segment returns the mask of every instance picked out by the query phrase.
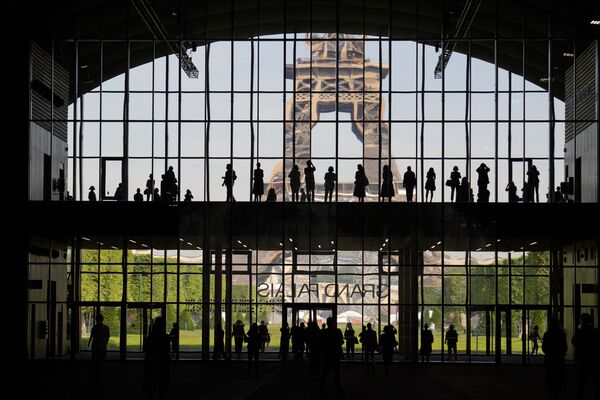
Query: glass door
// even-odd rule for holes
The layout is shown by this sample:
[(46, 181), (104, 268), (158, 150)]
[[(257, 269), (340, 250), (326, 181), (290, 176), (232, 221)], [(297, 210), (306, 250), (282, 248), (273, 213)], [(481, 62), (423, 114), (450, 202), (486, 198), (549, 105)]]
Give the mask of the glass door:
[(495, 329), (495, 313), (493, 307), (472, 307), (469, 314), (470, 322), (470, 335), (468, 336), (469, 342), (468, 344), (471, 356), (490, 356), (494, 355), (495, 347), (495, 337), (494, 333)]
[(126, 340), (126, 348), (128, 353), (140, 353), (144, 352), (144, 346), (145, 340), (150, 332), (153, 320), (157, 317), (165, 314), (165, 309), (164, 305), (153, 305), (132, 303), (127, 307), (126, 324), (127, 333)]

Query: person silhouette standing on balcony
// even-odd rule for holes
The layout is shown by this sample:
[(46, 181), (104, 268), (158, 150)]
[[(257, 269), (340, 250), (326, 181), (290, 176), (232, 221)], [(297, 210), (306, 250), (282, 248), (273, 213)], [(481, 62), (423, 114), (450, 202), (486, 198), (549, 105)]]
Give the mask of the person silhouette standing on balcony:
[(539, 177), (540, 173), (535, 165), (532, 165), (527, 172), (527, 182), (532, 194), (531, 201), (532, 202), (534, 201), (533, 194), (535, 194), (535, 202), (539, 203)]
[(395, 190), (393, 184), (393, 174), (389, 166), (387, 164), (382, 167), (382, 185), (380, 195), (380, 201), (387, 201), (385, 200), (387, 197), (390, 203), (395, 195)]
[(364, 198), (366, 197), (366, 186), (368, 186), (369, 182), (362, 164), (357, 164), (357, 170), (355, 176), (353, 196), (357, 197), (359, 202), (364, 202)]
[(291, 171), (288, 176), (290, 180), (290, 185), (292, 194), (291, 198), (293, 202), (298, 202), (299, 200), (299, 192), (301, 183), (300, 180), (300, 173), (298, 165), (294, 165)]
[(334, 168), (331, 166), (329, 166), (328, 171), (325, 175), (324, 178), (325, 197), (324, 201), (327, 202), (327, 201), (331, 202), (332, 200), (332, 194), (335, 188), (335, 186), (337, 179), (337, 175), (334, 171)]
[(226, 202), (234, 202), (235, 200), (233, 193), (233, 186), (237, 177), (235, 172), (233, 169), (231, 164), (227, 164), (226, 169), (225, 176), (221, 178), (224, 180), (222, 186), (226, 186), (227, 193)]
[(307, 166), (304, 170), (305, 180), (307, 199), (310, 203), (315, 201), (315, 185), (314, 172), (316, 171), (316, 167), (312, 164), (311, 160), (306, 161)]
[(425, 183), (426, 196), (425, 201), (428, 202), (432, 202), (433, 198), (434, 192), (436, 189), (435, 181), (436, 179), (436, 175), (434, 169), (431, 167), (428, 171), (426, 177), (426, 185)]
[(253, 177), (254, 181), (253, 185), (252, 192), (254, 196), (254, 202), (260, 202), (261, 198), (264, 193), (264, 171), (260, 168), (261, 166), (260, 162), (257, 162), (256, 167), (253, 173)]
[(403, 179), (403, 186), (405, 187), (406, 191), (407, 202), (412, 202), (413, 198), (413, 191), (417, 183), (417, 180), (415, 175), (410, 166), (409, 167), (408, 165), (407, 170), (404, 174)]

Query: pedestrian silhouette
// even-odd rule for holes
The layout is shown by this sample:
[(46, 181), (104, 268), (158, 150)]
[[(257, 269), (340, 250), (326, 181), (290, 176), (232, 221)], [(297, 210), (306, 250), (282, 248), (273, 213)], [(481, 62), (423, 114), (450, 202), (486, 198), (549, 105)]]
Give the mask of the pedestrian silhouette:
[[(478, 186), (478, 202), (486, 202), (485, 199), (486, 198), (487, 186), (489, 183), (489, 178), (488, 174), (490, 170), (485, 163), (481, 163), (479, 167), (475, 170), (478, 174), (478, 178), (477, 182)], [(487, 197), (489, 200), (489, 191)]]
[(523, 203), (529, 203), (533, 202), (533, 193), (532, 188), (527, 181), (524, 181), (522, 191), (522, 195)]
[(146, 182), (146, 190), (145, 188), (144, 193), (146, 196), (146, 200), (149, 201), (154, 191), (155, 181), (153, 178), (153, 174), (151, 174), (150, 173), (149, 178)]
[(395, 349), (398, 344), (397, 340), (396, 340), (394, 331), (391, 325), (386, 325), (383, 330), (383, 332), (380, 337), (380, 351), (382, 355), (384, 364), (384, 369), (386, 377), (390, 376), (389, 375), (389, 371), (391, 364), (393, 360), (393, 356)]
[(366, 197), (366, 186), (368, 186), (369, 182), (362, 164), (357, 164), (357, 170), (355, 176), (353, 196), (357, 197), (359, 202), (364, 202), (364, 198)]
[(461, 183), (457, 191), (456, 202), (467, 202), (472, 201), (472, 190), (470, 189), (470, 185), (467, 177), (466, 176), (462, 178)]
[(157, 188), (154, 189), (153, 197), (153, 201), (155, 201), (156, 202), (161, 201), (161, 197), (159, 193), (159, 189)]
[(539, 177), (540, 173), (535, 165), (532, 165), (527, 172), (527, 182), (530, 189), (532, 193), (531, 202), (534, 202), (533, 196), (535, 193), (535, 202), (539, 202)]
[(367, 323), (366, 330), (361, 333), (361, 341), (365, 355), (365, 359), (367, 370), (371, 369), (374, 370), (374, 358), (375, 352), (378, 348), (377, 338), (376, 333), (372, 328), (371, 323)]
[(300, 202), (307, 202), (307, 198), (306, 194), (303, 187), (302, 189), (301, 187), (300, 192)]
[(344, 342), (344, 338), (341, 331), (337, 326), (333, 317), (327, 317), (327, 327), (320, 332), (319, 345), (323, 362), (320, 382), (321, 394), (325, 393), (325, 389), (329, 373), (332, 373), (334, 378), (334, 386), (338, 395), (341, 391), (340, 368), (340, 356), (342, 353), (342, 346)]
[(428, 171), (426, 175), (426, 185), (425, 183), (426, 196), (425, 201), (428, 202), (426, 201), (432, 202), (433, 198), (434, 192), (436, 189), (435, 181), (436, 179), (436, 175), (434, 169), (431, 167)]
[(155, 319), (150, 332), (144, 344), (145, 355), (144, 366), (145, 364), (144, 387), (145, 391), (150, 397), (157, 393), (160, 399), (163, 399), (168, 389), (170, 374), (170, 338), (166, 331), (166, 321), (165, 317), (160, 316)]
[(575, 334), (572, 339), (572, 344), (574, 347), (574, 358), (577, 364), (577, 386), (576, 399), (582, 399), (584, 395), (585, 391), (586, 382), (591, 382), (592, 386), (592, 392), (595, 399), (600, 398), (600, 391), (598, 379), (599, 373), (600, 341), (600, 333), (598, 329), (593, 327), (592, 316), (586, 312), (581, 315), (581, 321), (580, 328), (576, 330)]
[(553, 202), (556, 203), (564, 203), (565, 201), (565, 199), (562, 194), (560, 186), (557, 186), (555, 191), (554, 193)]
[(94, 186), (90, 186), (88, 196), (88, 200), (93, 202), (97, 201), (96, 195), (95, 192), (95, 188)]
[(478, 198), (477, 202), (480, 203), (489, 203), (490, 192), (486, 189), (483, 189), (478, 192)]
[(274, 188), (270, 188), (268, 192), (266, 201), (269, 202), (276, 202), (277, 198), (276, 192)]
[(164, 176), (165, 185), (165, 189), (162, 191), (164, 200), (171, 202), (176, 201), (178, 192), (177, 184), (177, 180), (172, 166), (170, 166)]
[(413, 196), (413, 191), (417, 183), (416, 177), (410, 166), (409, 167), (408, 165), (407, 170), (404, 174), (403, 179), (403, 186), (406, 190), (407, 203), (408, 202), (412, 202)]
[(558, 319), (552, 316), (548, 322), (548, 330), (544, 333), (542, 341), (542, 349), (544, 353), (545, 381), (549, 399), (558, 399), (561, 390), (564, 384), (564, 359), (567, 349), (566, 336), (564, 331), (561, 327)]
[(261, 164), (259, 161), (256, 165), (257, 167), (253, 173), (253, 177), (254, 181), (252, 189), (252, 192), (254, 196), (254, 201), (260, 202), (261, 198), (264, 193), (264, 171), (260, 168)]
[(261, 344), (261, 340), (259, 331), (256, 323), (252, 323), (246, 337), (248, 357), (248, 370), (250, 371), (251, 367), (254, 366), (254, 370), (256, 371), (258, 367), (259, 355)]
[(305, 331), (305, 341), (309, 357), (309, 374), (314, 377), (318, 377), (319, 373), (319, 366), (321, 355), (321, 350), (319, 341), (321, 332), (316, 321), (310, 321)]
[(137, 187), (136, 192), (134, 195), (134, 202), (143, 202), (143, 196), (139, 187), (138, 189)]
[(235, 323), (232, 328), (232, 333), (234, 340), (235, 352), (239, 359), (241, 356), (244, 340), (246, 334), (244, 329), (244, 325), (241, 320), (238, 319)]
[(335, 188), (335, 184), (337, 180), (337, 174), (333, 172), (334, 168), (331, 166), (328, 167), (328, 172), (325, 174), (324, 179), (325, 197), (324, 201), (327, 202), (327, 201), (331, 202), (332, 200), (332, 194)]
[(193, 198), (193, 197), (192, 193), (190, 189), (187, 189), (184, 198), (184, 202), (191, 202)]
[(287, 361), (289, 349), (290, 330), (287, 322), (284, 322), (280, 330), (280, 341), (279, 356), (282, 361)]
[(461, 182), (461, 174), (460, 174), (458, 166), (454, 166), (452, 171), (450, 175), (450, 179), (446, 182), (446, 186), (449, 186), (451, 189), (451, 202), (455, 201), (454, 200), (454, 195), (456, 191), (457, 193), (456, 197), (458, 202), (458, 190), (460, 186)]
[(517, 195), (517, 188), (516, 186), (512, 180), (510, 180), (507, 185), (505, 189), (508, 193), (508, 202), (511, 203), (515, 203), (519, 201), (520, 200), (518, 196)]
[(393, 184), (393, 174), (391, 170), (387, 164), (382, 167), (382, 185), (380, 195), (380, 201), (385, 201), (386, 197), (390, 203), (395, 195), (395, 190)]
[(221, 357), (225, 360), (227, 360), (227, 356), (225, 352), (224, 341), (225, 333), (220, 324), (215, 324), (214, 333), (213, 361)]
[(424, 362), (424, 361), (429, 362), (429, 358), (432, 352), (432, 345), (434, 341), (433, 333), (431, 331), (427, 323), (425, 323), (422, 331), (421, 332), (421, 350), (420, 348), (421, 361)]
[(531, 354), (533, 355), (537, 355), (538, 353), (538, 347), (539, 349), (538, 341), (542, 339), (539, 333), (539, 329), (538, 325), (533, 325), (532, 330), (529, 334), (529, 335), (528, 339), (533, 342), (532, 345)]
[(171, 349), (173, 356), (177, 355), (179, 351), (179, 332), (178, 323), (176, 322), (172, 324), (172, 328), (169, 333), (169, 336), (171, 344)]
[(260, 336), (260, 351), (264, 353), (268, 343), (270, 342), (270, 337), (269, 333), (268, 328), (264, 321), (261, 321), (259, 327), (258, 325), (258, 329)]
[(97, 391), (101, 391), (104, 371), (104, 366), (107, 350), (107, 346), (110, 336), (110, 330), (108, 326), (104, 324), (104, 318), (102, 314), (96, 314), (96, 323), (92, 328), (89, 340), (88, 341), (88, 349), (91, 342), (92, 362), (92, 372), (95, 390)]
[(292, 342), (292, 349), (294, 356), (295, 361), (303, 361), (303, 356), (305, 348), (304, 343), (304, 324), (303, 322), (298, 326), (294, 322), (290, 331)]
[(346, 358), (354, 358), (355, 352), (355, 346), (358, 342), (356, 335), (355, 337), (355, 332), (350, 322), (346, 323), (346, 328), (344, 332), (344, 336), (346, 343)]
[(292, 195), (292, 201), (295, 202), (299, 201), (299, 193), (301, 183), (300, 180), (300, 173), (298, 165), (294, 165), (291, 171), (288, 176), (290, 179), (290, 184)]
[(457, 348), (458, 336), (458, 332), (455, 330), (454, 325), (450, 324), (448, 331), (446, 332), (445, 341), (448, 347), (448, 358), (449, 360), (452, 355), (454, 355), (454, 359), (457, 360)]
[(233, 186), (237, 177), (235, 172), (233, 169), (231, 164), (227, 164), (226, 169), (225, 176), (222, 177), (223, 181), (222, 186), (226, 186), (227, 193), (226, 198), (226, 202), (231, 202), (235, 201), (233, 194)]
[(315, 198), (315, 194), (314, 192), (315, 188), (315, 184), (314, 173), (316, 168), (309, 159), (306, 163), (307, 167), (304, 168), (305, 182), (307, 198), (307, 201), (314, 202)]
[(124, 194), (123, 190), (122, 183), (119, 183), (117, 188), (115, 191), (114, 195), (114, 199), (117, 201), (123, 201), (124, 199)]

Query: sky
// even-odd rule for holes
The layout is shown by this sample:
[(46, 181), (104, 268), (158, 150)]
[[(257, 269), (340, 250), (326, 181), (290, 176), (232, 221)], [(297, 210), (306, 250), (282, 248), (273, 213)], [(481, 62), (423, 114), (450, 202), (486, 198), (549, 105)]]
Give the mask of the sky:
[[(182, 192), (191, 189), (195, 200), (204, 200), (204, 160), (191, 158), (205, 156), (204, 142), (205, 94), (191, 92), (205, 90), (205, 50), (201, 46), (191, 56), (200, 73), (199, 79), (190, 79), (179, 69), (176, 56), (169, 56), (169, 91), (178, 91), (181, 78), (181, 110), (178, 109), (178, 92), (168, 94), (168, 112), (165, 111), (166, 93), (140, 93), (140, 91), (166, 91), (166, 61), (164, 57), (132, 69), (130, 75), (130, 123), (129, 200), (137, 187), (143, 188), (152, 167), (151, 161), (135, 157), (164, 157), (167, 149), (169, 158), (184, 157), (179, 163), (175, 159), (168, 161), (178, 175)], [(282, 34), (254, 40), (255, 52), (254, 88), (274, 93), (254, 94), (255, 157), (259, 157), (267, 178), (282, 156), (284, 101), (292, 95), (283, 96), (281, 90), (293, 90), (293, 80), (284, 78), (284, 42), (267, 39), (282, 39)], [(123, 93), (109, 93), (124, 90), (125, 78), (121, 75), (104, 82), (101, 87), (83, 96), (83, 114), (79, 99), (78, 118), (83, 117), (83, 155), (95, 157), (123, 157)], [(512, 122), (512, 156), (548, 159), (548, 130), (548, 117), (548, 95), (539, 87), (513, 74), (512, 88), (521, 92), (512, 94)], [(495, 119), (494, 91), (495, 87), (494, 65), (477, 59), (472, 59), (471, 91), (489, 91), (493, 93), (471, 93), (471, 157), (486, 157), (485, 163), (492, 168), (490, 191), (494, 200), (494, 142), (495, 124), (483, 121)], [(420, 90), (421, 46), (409, 41), (392, 42), (391, 56), (387, 41), (382, 43), (380, 56), (378, 43), (367, 41), (365, 56), (372, 61), (390, 64), (390, 74), (382, 81), (387, 119), (390, 111), (388, 90), (412, 92)], [(400, 121), (391, 126), (391, 157), (410, 157), (396, 161), (401, 172), (411, 165), (421, 179), (418, 142), (420, 131), (420, 96), (413, 93), (392, 94), (391, 118)], [(229, 93), (211, 93), (210, 155), (223, 158), (210, 161), (210, 200), (225, 200), (225, 190), (221, 185), (231, 146), (231, 98)], [(233, 64), (233, 90), (249, 91), (251, 87), (250, 41), (233, 43), (233, 63), (231, 59), (231, 41), (211, 44), (209, 83), (211, 91), (231, 91), (231, 68)], [(465, 93), (446, 93), (444, 156), (465, 158)], [(312, 156), (328, 158), (315, 161), (317, 180), (325, 172), (328, 165), (335, 165), (335, 113), (322, 113), (312, 132)], [(356, 158), (338, 161), (339, 181), (353, 181), (355, 168), (362, 154), (362, 143), (352, 132), (350, 114), (339, 113), (339, 156)], [(425, 93), (424, 157), (440, 157), (442, 153), (442, 106), (440, 93)], [(233, 124), (234, 157), (250, 157), (250, 94), (240, 93), (234, 96), (233, 119), (242, 121)], [(444, 84), (447, 91), (466, 89), (466, 56), (455, 52), (446, 67)], [(449, 192), (443, 184), (455, 164), (464, 174), (466, 166), (464, 160), (446, 160), (442, 177), (442, 166), (439, 160), (424, 160), (424, 173), (432, 166), (437, 172), (437, 190), (433, 201), (441, 201), (441, 189), (447, 190), (445, 197), (448, 202)], [(241, 201), (250, 199), (250, 160), (235, 160), (234, 167), (238, 174), (234, 194)], [(442, 90), (442, 80), (433, 78), (438, 55), (433, 47), (425, 46), (425, 91)], [(87, 188), (92, 185), (99, 187), (99, 160), (83, 160), (83, 199), (87, 198)], [(498, 201), (507, 201), (508, 161), (498, 161)], [(107, 168), (107, 189), (111, 194), (121, 180), (119, 162), (109, 162)], [(508, 156), (508, 121), (499, 124), (499, 157)], [(540, 201), (548, 187), (548, 161), (534, 161), (540, 171)], [(564, 123), (556, 123), (555, 157), (562, 158), (564, 143)], [(498, 97), (498, 119), (507, 121), (509, 96), (505, 93)], [(309, 57), (309, 49), (299, 34), (295, 57)], [(508, 90), (508, 71), (498, 70), (498, 91)], [(521, 163), (514, 163), (514, 180), (520, 189), (524, 171)], [(293, 63), (294, 44), (290, 40), (286, 45), (285, 64)], [(564, 103), (555, 99), (556, 119), (564, 119)], [(563, 177), (563, 160), (556, 160), (556, 186)], [(154, 165), (155, 177), (160, 177), (166, 161), (156, 159)], [(73, 154), (73, 124), (69, 124), (69, 156)], [(69, 181), (72, 186), (73, 162), (69, 166)], [(165, 125), (169, 132), (169, 143), (165, 145)], [(75, 116), (72, 104), (69, 109), (69, 120)], [(180, 148), (177, 139), (179, 128), (182, 134)], [(527, 90), (540, 92), (523, 94), (523, 84)], [(472, 172), (481, 162), (473, 160)], [(179, 111), (183, 122), (178, 124)]]

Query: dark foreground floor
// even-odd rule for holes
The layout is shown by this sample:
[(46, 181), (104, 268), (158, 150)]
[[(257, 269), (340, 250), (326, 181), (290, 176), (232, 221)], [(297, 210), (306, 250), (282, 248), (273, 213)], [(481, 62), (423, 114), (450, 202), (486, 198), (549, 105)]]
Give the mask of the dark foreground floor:
[[(522, 366), (515, 365), (461, 364), (396, 364), (391, 367), (390, 378), (385, 378), (382, 364), (377, 364), (374, 371), (367, 372), (363, 364), (342, 364), (341, 370), (342, 394), (339, 398), (348, 399), (466, 399), (489, 400), (494, 399), (513, 400), (517, 399), (540, 400), (545, 398), (543, 367), (538, 365)], [(330, 388), (325, 395), (320, 396), (319, 381), (309, 375), (307, 364), (268, 362), (260, 365), (258, 372), (249, 374), (247, 366), (244, 362), (217, 362), (181, 361), (171, 363), (171, 384), (166, 399), (202, 400), (207, 399), (234, 399), (279, 400), (336, 398), (332, 379), (328, 380)], [(149, 399), (142, 389), (143, 365), (141, 361), (118, 362), (112, 361), (106, 363), (104, 389), (99, 393), (94, 392), (91, 378), (89, 361), (32, 361), (24, 364), (18, 371), (19, 379), (12, 381), (19, 390), (11, 398), (34, 399)], [(561, 398), (572, 399), (575, 386), (574, 367), (568, 366), (566, 388)]]

